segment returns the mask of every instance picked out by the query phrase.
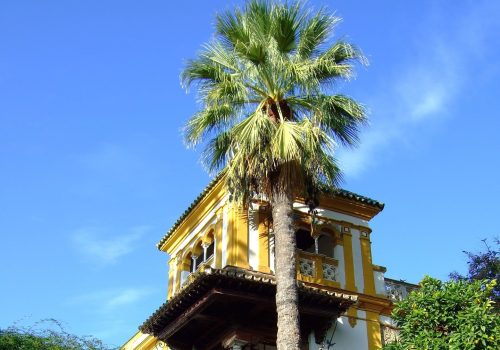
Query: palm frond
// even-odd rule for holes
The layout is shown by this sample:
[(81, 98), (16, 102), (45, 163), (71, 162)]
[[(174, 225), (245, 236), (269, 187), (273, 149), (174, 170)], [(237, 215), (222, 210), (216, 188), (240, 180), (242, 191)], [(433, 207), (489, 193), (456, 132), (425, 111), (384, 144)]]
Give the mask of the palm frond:
[(271, 145), (271, 150), (278, 164), (282, 164), (299, 160), (300, 158), (302, 146), (302, 134), (300, 126), (294, 122), (284, 121), (279, 124), (275, 134), (273, 135), (273, 139)]
[(346, 146), (355, 146), (358, 142), (359, 128), (367, 123), (367, 121), (364, 107), (351, 98), (343, 95), (335, 95), (331, 96), (322, 96), (315, 99), (317, 104), (317, 111), (314, 117), (319, 126), (329, 134)]
[(226, 168), (226, 177), (236, 197), (247, 197), (251, 191), (267, 191), (273, 174), (284, 173), (312, 186), (318, 186), (323, 183), (336, 186), (342, 177), (334, 156), (338, 144), (352, 146), (357, 143), (360, 128), (366, 121), (365, 108), (349, 97), (334, 93), (335, 81), (352, 78), (356, 62), (367, 63), (358, 47), (341, 40), (329, 45), (330, 36), (339, 19), (323, 9), (314, 14), (299, 1), (291, 4), (264, 0), (249, 0), (241, 9), (216, 15), (216, 34), (212, 42), (206, 45), (196, 59), (188, 61), (181, 77), (184, 87), (196, 86), (202, 107), (188, 122), (184, 131), (186, 142), (189, 146), (204, 142), (203, 163), (211, 171)]
[(188, 122), (184, 131), (184, 135), (186, 144), (193, 146), (200, 142), (205, 135), (213, 131), (219, 131), (227, 129), (231, 124), (232, 121), (238, 117), (238, 108), (233, 105), (225, 103), (225, 104), (215, 105), (204, 109), (195, 114)]
[(209, 142), (207, 146), (204, 150), (202, 154), (202, 164), (206, 167), (208, 171), (215, 174), (216, 173), (223, 169), (231, 158), (234, 152), (232, 148), (233, 143), (231, 131), (224, 131), (220, 133)]
[(318, 11), (316, 15), (306, 19), (301, 27), (297, 47), (297, 55), (299, 59), (305, 59), (309, 58), (318, 51), (321, 45), (325, 43), (336, 24), (340, 22), (341, 18), (328, 14), (323, 9)]
[(292, 6), (280, 5), (274, 6), (271, 13), (271, 18), (269, 32), (271, 36), (276, 42), (279, 52), (284, 53), (288, 53), (295, 49), (297, 45), (298, 29), (300, 27), (302, 19), (300, 16), (300, 4), (298, 3)]

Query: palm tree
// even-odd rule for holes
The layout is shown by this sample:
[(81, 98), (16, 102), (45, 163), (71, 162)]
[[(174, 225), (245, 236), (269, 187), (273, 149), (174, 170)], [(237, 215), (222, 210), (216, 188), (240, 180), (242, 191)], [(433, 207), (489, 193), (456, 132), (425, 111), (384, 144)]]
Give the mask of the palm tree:
[(226, 183), (233, 199), (244, 203), (257, 195), (264, 195), (271, 203), (275, 244), (275, 264), (277, 288), (276, 300), (278, 320), (277, 346), (279, 350), (299, 349), (300, 342), (297, 286), (295, 267), (295, 239), (292, 216), (294, 197), (299, 194), (313, 195), (318, 188), (338, 185), (341, 173), (333, 156), (337, 143), (350, 146), (357, 142), (358, 128), (366, 121), (363, 107), (348, 96), (333, 93), (336, 81), (352, 77), (354, 60), (365, 62), (360, 50), (343, 40), (329, 45), (329, 39), (333, 29), (340, 19), (323, 10), (312, 12), (299, 3), (290, 5), (262, 0), (249, 0), (243, 8), (216, 15), (215, 38), (204, 47), (197, 58), (187, 62), (181, 77), (184, 86), (196, 86), (203, 107), (187, 122), (184, 132), (187, 144), (193, 146), (205, 141), (202, 160), (208, 169), (214, 172), (222, 170), (226, 173)]

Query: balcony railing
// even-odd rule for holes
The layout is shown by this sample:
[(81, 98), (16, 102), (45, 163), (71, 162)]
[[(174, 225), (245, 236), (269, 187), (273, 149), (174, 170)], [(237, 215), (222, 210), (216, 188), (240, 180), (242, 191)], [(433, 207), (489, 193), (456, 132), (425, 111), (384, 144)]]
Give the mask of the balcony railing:
[(299, 250), (297, 250), (297, 271), (298, 279), (307, 282), (337, 286), (339, 282), (338, 275), (338, 260), (324, 255), (311, 253)]
[(406, 298), (409, 293), (417, 288), (417, 286), (401, 281), (394, 280), (385, 278), (385, 291), (387, 296), (391, 301), (396, 302), (401, 301)]

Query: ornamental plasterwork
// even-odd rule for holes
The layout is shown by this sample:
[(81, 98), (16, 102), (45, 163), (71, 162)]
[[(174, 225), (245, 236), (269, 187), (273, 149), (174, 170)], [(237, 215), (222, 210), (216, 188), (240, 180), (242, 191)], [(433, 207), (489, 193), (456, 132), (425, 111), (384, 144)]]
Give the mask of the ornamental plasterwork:
[(404, 285), (394, 283), (387, 281), (385, 283), (385, 288), (387, 297), (391, 300), (396, 302), (401, 301), (404, 299), (407, 293), (406, 289)]
[(391, 281), (386, 280), (385, 283), (385, 293), (389, 299), (396, 302), (405, 299), (408, 294), (409, 293), (413, 290), (416, 289), (405, 285), (401, 283), (395, 283)]
[(167, 348), (167, 344), (162, 341), (157, 341), (155, 345), (154, 350), (166, 350)]
[(398, 340), (400, 331), (398, 329), (382, 325), (381, 324), (382, 345), (392, 343)]
[(314, 275), (314, 263), (312, 260), (306, 259), (301, 258), (300, 260), (299, 258), (299, 265), (300, 273), (305, 276), (309, 276), (313, 277)]
[(337, 270), (336, 266), (329, 264), (324, 263), (322, 266), (323, 268), (323, 278), (326, 280), (332, 281), (336, 281), (337, 279)]

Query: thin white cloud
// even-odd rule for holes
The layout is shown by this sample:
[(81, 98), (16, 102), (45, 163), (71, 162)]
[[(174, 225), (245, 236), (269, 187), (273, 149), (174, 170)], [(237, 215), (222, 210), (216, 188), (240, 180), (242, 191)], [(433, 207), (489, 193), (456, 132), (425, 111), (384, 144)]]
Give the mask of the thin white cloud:
[(79, 295), (70, 299), (69, 304), (83, 305), (92, 310), (97, 310), (102, 313), (111, 313), (119, 309), (135, 304), (153, 293), (153, 289), (149, 287), (124, 287), (126, 288), (95, 291)]
[(389, 152), (406, 145), (407, 140), (414, 137), (416, 128), (449, 117), (454, 103), (464, 96), (467, 79), (478, 71), (473, 68), (481, 65), (482, 54), (487, 50), (487, 36), (494, 32), (494, 27), (498, 27), (498, 22), (486, 19), (491, 17), (491, 9), (488, 3), (475, 3), (474, 11), (464, 11), (464, 17), (448, 18), (447, 33), (440, 33), (437, 27), (429, 26), (428, 33), (423, 33), (421, 37), (426, 38), (420, 47), (414, 47), (416, 54), (414, 60), (404, 63), (406, 69), (397, 71), (379, 86), (378, 93), (371, 98), (369, 104), (374, 112), (371, 116), (372, 125), (362, 133), (360, 147), (353, 150), (341, 150), (339, 154), (340, 163), (347, 177), (357, 177), (373, 166)]
[(138, 226), (132, 228), (127, 232), (109, 237), (109, 231), (101, 227), (85, 227), (75, 230), (71, 237), (74, 247), (84, 256), (94, 262), (103, 265), (114, 264), (120, 258), (132, 252), (139, 241), (150, 228), (147, 226)]

